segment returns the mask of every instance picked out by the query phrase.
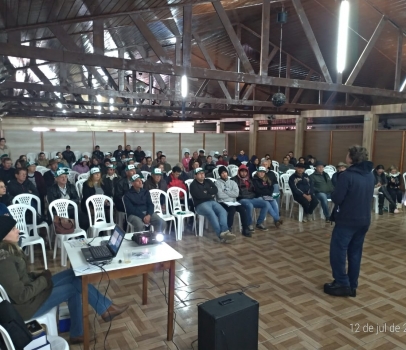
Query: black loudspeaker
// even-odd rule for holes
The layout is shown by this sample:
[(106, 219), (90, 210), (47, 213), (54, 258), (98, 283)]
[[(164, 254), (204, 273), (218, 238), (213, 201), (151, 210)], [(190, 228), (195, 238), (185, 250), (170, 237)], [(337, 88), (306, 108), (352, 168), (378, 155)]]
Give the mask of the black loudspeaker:
[(198, 350), (258, 350), (258, 344), (259, 302), (247, 297), (244, 293), (240, 293), (229, 294), (219, 298), (208, 301), (198, 306)]

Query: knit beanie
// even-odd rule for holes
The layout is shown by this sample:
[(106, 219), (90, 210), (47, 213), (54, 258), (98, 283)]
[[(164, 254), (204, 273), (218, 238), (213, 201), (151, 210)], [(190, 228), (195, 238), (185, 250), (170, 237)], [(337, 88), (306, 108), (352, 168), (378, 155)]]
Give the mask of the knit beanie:
[(218, 169), (218, 173), (220, 176), (223, 172), (227, 172), (228, 174), (228, 169), (224, 166), (220, 166)]
[(4, 239), (17, 223), (11, 216), (3, 215), (5, 216), (0, 216), (0, 242)]

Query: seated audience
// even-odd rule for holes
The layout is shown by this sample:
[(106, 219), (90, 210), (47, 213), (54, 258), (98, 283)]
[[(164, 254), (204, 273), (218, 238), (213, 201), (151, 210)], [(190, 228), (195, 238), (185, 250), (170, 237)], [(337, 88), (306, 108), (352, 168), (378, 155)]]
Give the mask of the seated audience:
[(189, 165), (191, 158), (190, 159), (190, 154), (187, 150), (184, 154), (184, 157), (182, 159), (182, 163), (186, 172), (190, 171), (189, 170)]
[(90, 176), (87, 181), (83, 183), (82, 193), (81, 208), (84, 213), (88, 212), (87, 211), (86, 204), (86, 200), (90, 197), (94, 195), (104, 195), (108, 197), (113, 197), (113, 190), (111, 186), (111, 183), (107, 182), (105, 183), (102, 181), (100, 169), (95, 167), (90, 170)]
[(394, 202), (396, 202), (396, 207), (393, 211), (393, 213), (399, 213), (399, 209), (403, 208), (402, 207), (402, 200), (403, 194), (401, 190), (401, 185), (402, 177), (397, 167), (392, 165), (388, 170), (387, 189)]
[(69, 166), (70, 167), (72, 167), (72, 165), (75, 161), (76, 163), (76, 157), (73, 151), (71, 151), (71, 149), (69, 145), (65, 147), (67, 148), (66, 149), (62, 154), (63, 158), (65, 159)]
[(373, 173), (375, 181), (374, 195), (378, 195), (378, 201), (379, 215), (383, 215), (383, 210), (384, 202), (385, 198), (389, 201), (389, 210), (392, 214), (396, 208), (396, 203), (393, 199), (389, 193), (387, 189), (387, 178), (385, 174), (383, 165), (377, 165), (375, 169), (374, 168)]
[(160, 158), (162, 154), (162, 151), (158, 151), (157, 153), (156, 151), (156, 157), (157, 157), (153, 162), (152, 164), (154, 168), (155, 167), (160, 163)]
[(59, 168), (64, 167), (68, 167), (69, 169), (69, 165), (66, 159), (65, 160), (61, 152), (57, 152), (55, 156), (59, 158), (59, 162), (58, 166)]
[(19, 160), (24, 161), (22, 162), (27, 162), (27, 156), (25, 155), (20, 155)]
[(279, 163), (279, 172), (284, 173), (291, 169), (294, 169), (294, 167), (289, 161), (288, 157), (286, 155), (283, 159), (283, 161), (280, 165)]
[(159, 189), (165, 192), (167, 191), (167, 184), (165, 180), (163, 179), (163, 175), (164, 175), (162, 171), (159, 167), (155, 168), (154, 168), (151, 174), (148, 178), (144, 183), (144, 186), (143, 186), (145, 190), (149, 191), (153, 189)]
[(6, 155), (7, 157), (11, 158), (11, 149), (6, 144), (6, 139), (4, 138), (0, 138), (0, 154)]
[(154, 208), (149, 191), (143, 188), (142, 175), (134, 174), (131, 179), (132, 187), (124, 194), (124, 200), (127, 217), (127, 221), (133, 225), (135, 232), (145, 231), (147, 225), (148, 226), (153, 225), (155, 232), (164, 232), (167, 223), (154, 212)]
[(73, 170), (79, 173), (79, 174), (83, 174), (89, 172), (90, 170), (88, 165), (86, 164), (88, 163), (86, 159), (87, 158), (81, 158), (81, 160), (76, 163), (73, 168)]
[(133, 152), (131, 148), (131, 145), (126, 145), (126, 147), (124, 151), (125, 156), (126, 158), (130, 158), (129, 153), (132, 152)]
[(111, 188), (113, 196), (114, 196), (114, 191), (117, 184), (120, 180), (121, 178), (116, 172), (115, 166), (112, 164), (111, 164), (107, 167), (107, 171), (106, 174), (102, 176), (102, 182), (106, 184), (106, 186)]
[(217, 168), (216, 167), (216, 164), (214, 163), (211, 155), (208, 155), (206, 158), (206, 163), (203, 164), (202, 168), (203, 168), (205, 172), (205, 176), (208, 177), (213, 177), (213, 169)]
[[(193, 167), (193, 163), (195, 163), (197, 161), (199, 163), (199, 167), (203, 166), (202, 165), (202, 163), (200, 159), (199, 160), (198, 152), (193, 152), (192, 158), (190, 159), (189, 164), (189, 168), (188, 166), (189, 172), (193, 170), (194, 170)], [(193, 179), (194, 178), (194, 174), (191, 178)]]
[[(273, 198), (274, 190), (274, 184), (267, 175), (266, 171), (266, 167), (260, 166), (257, 171), (252, 180), (254, 186), (255, 194), (257, 198), (262, 198), (267, 204), (267, 210), (269, 214), (270, 214), (274, 221), (275, 226), (278, 228), (283, 224), (283, 220), (280, 219), (279, 212), (279, 207), (277, 201)], [(273, 173), (271, 170), (269, 174)]]
[(118, 145), (118, 149), (114, 151), (113, 156), (113, 157), (117, 159), (121, 159), (122, 154), (125, 154), (123, 150), (123, 149), (122, 145)]
[(216, 163), (216, 166), (220, 166), (220, 165), (224, 166), (228, 166), (228, 162), (224, 160), (223, 156), (221, 155), (220, 156), (219, 154), (218, 159)]
[(238, 172), (236, 176), (231, 179), (236, 182), (239, 189), (238, 201), (245, 207), (247, 215), (247, 224), (251, 232), (255, 230), (252, 225), (253, 220), (252, 215), (254, 208), (260, 208), (260, 214), (257, 219), (256, 228), (263, 231), (267, 231), (267, 229), (263, 223), (265, 220), (268, 208), (268, 204), (261, 198), (256, 198), (255, 189), (253, 184), (248, 174), (248, 169), (243, 163), (239, 168)]
[(92, 159), (91, 159), (89, 168), (91, 169), (95, 167), (100, 168), (100, 163), (101, 161), (96, 157), (92, 157)]
[[(10, 299), (13, 306), (25, 321), (37, 318), (64, 302), (67, 302), (71, 321), (70, 334), (70, 345), (83, 343), (82, 290), (81, 278), (75, 276), (72, 268), (53, 275), (48, 269), (38, 273), (29, 272), (25, 255), (18, 245), (19, 239), (19, 231), (16, 226), (16, 221), (10, 216), (0, 216), (0, 268), (2, 272), (0, 276), (0, 282)], [(105, 322), (109, 322), (115, 317), (124, 312), (129, 306), (118, 307), (96, 289), (93, 285), (89, 284), (89, 303)]]
[(340, 173), (346, 170), (348, 166), (347, 164), (343, 162), (339, 162), (336, 168), (337, 172), (334, 173), (331, 180), (334, 187), (337, 185), (337, 180)]
[(312, 165), (314, 168), (316, 160), (312, 155), (308, 155), (307, 158), (306, 163), (309, 167), (309, 169)]
[(334, 190), (334, 187), (329, 175), (324, 171), (324, 164), (318, 160), (315, 164), (315, 171), (311, 176), (310, 174), (310, 179), (313, 183), (314, 193), (316, 197), (319, 201), (321, 205), (326, 223), (330, 222), (330, 212), (328, 204), (328, 199), (331, 199), (331, 195)]
[(198, 159), (200, 164), (202, 165), (207, 162), (207, 160), (205, 154), (205, 150), (203, 149), (199, 149), (199, 154)]
[(183, 179), (182, 178), (182, 173), (185, 174), (182, 170), (179, 163), (179, 165), (173, 167), (172, 170), (171, 174), (168, 176), (166, 180), (167, 184), (167, 188), (176, 187), (182, 188), (186, 191), (188, 190)]
[(95, 149), (92, 154), (92, 158), (95, 158), (99, 160), (99, 162), (102, 162), (104, 158), (104, 154), (101, 150), (100, 152), (100, 147), (97, 145), (96, 144)]
[(49, 161), (49, 166), (50, 170), (44, 173), (43, 177), (47, 188), (51, 187), (54, 184), (56, 176), (58, 169), (58, 164), (57, 160), (53, 159)]
[(248, 155), (247, 156), (243, 150), (241, 150), (238, 156), (238, 159), (241, 163), (245, 161), (246, 162), (250, 161), (249, 160)]
[(251, 179), (252, 177), (253, 172), (257, 171), (257, 169), (259, 165), (259, 158), (255, 155), (253, 155), (247, 165), (247, 166), (249, 170), (249, 175)]
[(227, 212), (227, 225), (230, 232), (232, 232), (232, 227), (233, 225), (235, 212), (239, 212), (242, 228), (242, 235), (247, 237), (251, 237), (252, 235), (247, 222), (247, 215), (245, 207), (241, 205), (229, 205), (226, 203), (237, 203), (237, 199), (239, 195), (239, 189), (235, 181), (231, 180), (228, 175), (228, 168), (222, 165), (219, 169), (219, 173), (220, 177), (215, 183), (218, 190), (216, 195), (217, 201)]
[(44, 152), (40, 152), (36, 161), (36, 163), (40, 166), (47, 167), (49, 162), (49, 161), (46, 157)]
[(293, 152), (294, 151), (289, 151), (288, 154), (290, 158), (290, 162), (289, 160), (290, 164), (292, 164), (294, 167), (297, 163), (297, 159), (294, 157)]
[(162, 179), (166, 182), (167, 176), (168, 176), (165, 170), (164, 165), (165, 164), (159, 163), (156, 168), (161, 170), (162, 175)]
[(138, 146), (136, 150), (134, 151), (134, 155), (136, 162), (141, 162), (145, 157), (145, 153), (142, 149), (141, 146)]
[(4, 182), (5, 181), (0, 180), (0, 203), (5, 205), (6, 206), (10, 205), (11, 204), (11, 200), (9, 194), (7, 194), (7, 188)]
[(146, 164), (142, 165), (141, 170), (141, 171), (145, 171), (152, 172), (153, 167), (152, 164), (152, 158), (148, 156), (148, 157), (144, 158), (146, 159)]
[[(69, 183), (67, 176), (69, 172), (63, 169), (59, 169), (55, 172), (53, 184), (47, 188), (47, 198), (49, 205), (53, 201), (59, 199), (67, 199), (79, 204), (79, 197), (75, 185)], [(52, 173), (50, 171), (46, 173)], [(74, 216), (71, 217), (74, 218)]]
[(124, 212), (123, 197), (126, 192), (132, 187), (132, 179), (131, 181), (132, 176), (136, 174), (136, 170), (134, 165), (132, 164), (131, 164), (126, 166), (125, 171), (125, 176), (122, 177), (116, 184), (114, 191), (114, 195), (113, 199), (115, 206), (116, 209), (121, 212)]
[(303, 208), (303, 218), (302, 222), (306, 222), (310, 220), (314, 210), (318, 206), (319, 202), (315, 196), (312, 182), (309, 177), (305, 172), (305, 164), (299, 162), (295, 168), (296, 172), (289, 177), (289, 184), (294, 200), (300, 204)]
[(199, 162), (196, 160), (195, 162), (191, 164), (191, 169), (187, 174), (189, 179), (194, 179), (195, 173), (195, 169), (199, 168), (200, 166)]
[(45, 197), (47, 193), (47, 188), (43, 177), (41, 173), (37, 171), (36, 170), (37, 164), (33, 162), (27, 162), (27, 179), (32, 182), (33, 185), (37, 188), (41, 202), (41, 212), (45, 214)]
[(242, 163), (239, 160), (236, 154), (232, 154), (234, 155), (230, 158), (229, 163), (231, 165), (235, 165), (239, 167), (240, 167)]
[(26, 161), (22, 160), (23, 159), (19, 159), (15, 162), (15, 166), (13, 166), (17, 169), (24, 168), (26, 168)]
[(189, 178), (188, 174), (184, 171), (184, 168), (182, 163), (178, 163), (174, 166), (177, 167), (179, 167), (181, 170), (181, 172), (179, 176), (179, 180), (180, 178), (183, 182), (189, 179)]
[(198, 167), (195, 171), (195, 178), (190, 187), (190, 191), (194, 204), (196, 213), (205, 217), (210, 223), (221, 242), (226, 243), (230, 243), (235, 240), (236, 236), (229, 231), (227, 221), (227, 212), (220, 204), (215, 201), (215, 198), (218, 192), (218, 189), (212, 181), (205, 178), (204, 170)]
[(158, 167), (158, 164), (163, 164), (164, 169), (163, 169), (165, 173), (168, 173), (172, 168), (172, 166), (168, 163), (167, 163), (166, 159), (166, 155), (162, 154), (161, 153), (160, 159), (160, 163), (157, 164)]
[(10, 196), (11, 201), (15, 196), (26, 193), (36, 195), (34, 196), (40, 197), (39, 193), (37, 189), (30, 180), (27, 179), (27, 170), (22, 168), (19, 169), (15, 169), (15, 179), (10, 181), (7, 186), (7, 191)]
[[(304, 157), (300, 157), (297, 164), (303, 164), (305, 169), (305, 170), (310, 169), (310, 167), (307, 162), (306, 162)], [(296, 166), (295, 167), (296, 169)]]
[(222, 153), (223, 159), (224, 161), (228, 163), (230, 158), (228, 155), (228, 153), (227, 149), (223, 149), (223, 155)]

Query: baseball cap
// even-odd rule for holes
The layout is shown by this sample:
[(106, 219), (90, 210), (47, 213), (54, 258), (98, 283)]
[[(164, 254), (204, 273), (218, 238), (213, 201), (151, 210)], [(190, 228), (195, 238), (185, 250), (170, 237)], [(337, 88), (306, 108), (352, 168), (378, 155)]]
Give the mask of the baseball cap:
[(136, 174), (131, 177), (131, 182), (133, 182), (137, 180), (138, 179), (143, 179), (143, 176), (139, 174)]
[(114, 162), (117, 160), (115, 159), (117, 158), (113, 157), (109, 159), (111, 160), (110, 161)]
[(82, 157), (80, 162), (87, 162), (87, 159), (83, 157), (83, 159)]
[(91, 175), (96, 173), (100, 173), (100, 169), (97, 167), (93, 167), (95, 168), (90, 169), (90, 173)]
[(125, 171), (127, 171), (135, 169), (135, 165), (134, 164), (130, 164), (126, 166)]
[(262, 166), (260, 166), (257, 171), (260, 172), (266, 172), (266, 168)]
[(26, 165), (26, 167), (29, 167), (33, 165), (37, 166), (38, 164), (34, 162), (27, 162)]
[(160, 168), (154, 168), (152, 171), (152, 175), (162, 175), (162, 172)]
[(194, 173), (195, 175), (201, 172), (204, 172), (203, 168), (198, 167), (198, 168), (195, 169)]
[(227, 149), (223, 149), (223, 152), (227, 152)]
[(55, 175), (55, 179), (56, 178), (62, 175), (68, 175), (69, 172), (65, 169), (61, 169), (57, 170), (57, 171)]
[(117, 167), (113, 164), (111, 164), (107, 166), (107, 168), (111, 168), (115, 169)]

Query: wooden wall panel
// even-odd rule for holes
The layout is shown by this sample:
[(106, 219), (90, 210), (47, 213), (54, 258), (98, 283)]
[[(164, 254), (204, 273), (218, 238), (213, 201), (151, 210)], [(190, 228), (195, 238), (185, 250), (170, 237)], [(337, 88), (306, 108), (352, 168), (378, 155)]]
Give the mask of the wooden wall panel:
[(354, 131), (333, 131), (332, 147), (331, 152), (331, 160), (329, 163), (335, 166), (340, 162), (345, 162), (346, 156), (348, 152), (348, 148), (354, 145), (362, 145), (363, 131), (361, 130)]
[(226, 143), (225, 138), (226, 140), (225, 134), (217, 134), (211, 133), (213, 134), (206, 133), (205, 136), (205, 144), (206, 156), (210, 153), (214, 154), (215, 151), (218, 151), (221, 155), (223, 150), (224, 149), (226, 148)]
[(30, 131), (24, 131), (4, 130), (4, 136), (6, 139), (6, 144), (10, 147), (11, 151), (11, 156), (13, 163), (18, 159), (20, 155), (25, 155), (28, 153), (34, 153), (38, 154), (41, 150), (40, 132)]
[(374, 147), (373, 158), (374, 166), (379, 164), (383, 165), (386, 169), (393, 165), (400, 167), (400, 163), (402, 148), (402, 143), (403, 131), (375, 131)]
[[(276, 131), (275, 137), (276, 137), (276, 147), (273, 157), (272, 155), (270, 156), (275, 160), (279, 162), (283, 162), (283, 157), (290, 151), (294, 151), (295, 141), (295, 131), (284, 131), (280, 130), (282, 131)], [(294, 156), (300, 157), (300, 155), (296, 155)]]
[(238, 154), (236, 151), (236, 133), (234, 132), (230, 132), (226, 134), (227, 136), (228, 153), (231, 158), (234, 154)]
[(167, 133), (165, 134), (155, 134), (155, 148), (156, 152), (161, 151), (166, 155), (167, 161), (172, 167), (181, 160), (179, 152), (179, 134)]
[(244, 151), (249, 157), (250, 159), (251, 155), (248, 154), (249, 150), (249, 132), (237, 132), (236, 135), (236, 148), (235, 152), (237, 153), (237, 156), (241, 150), (245, 150)]
[[(44, 150), (48, 152), (59, 151), (64, 152), (66, 145), (70, 145), (72, 151), (89, 152), (93, 151), (93, 132), (44, 132)], [(104, 149), (101, 147), (100, 151), (105, 152), (112, 150)]]
[[(95, 132), (95, 145), (99, 145), (102, 151), (104, 152), (108, 152), (108, 151), (113, 153), (117, 148), (118, 150), (118, 145), (122, 145), (124, 150), (125, 149), (124, 140), (124, 133), (118, 132)], [(71, 147), (73, 147), (72, 144)]]
[(275, 139), (276, 131), (259, 131), (257, 135), (256, 155), (260, 158), (264, 157), (265, 154), (269, 153), (272, 159), (274, 157), (275, 149)]
[(304, 151), (304, 155), (295, 155), (298, 159), (300, 156), (307, 157), (307, 155), (311, 155), (317, 159), (327, 164), (329, 159), (330, 145), (330, 131), (305, 131)]

